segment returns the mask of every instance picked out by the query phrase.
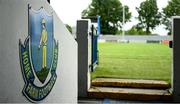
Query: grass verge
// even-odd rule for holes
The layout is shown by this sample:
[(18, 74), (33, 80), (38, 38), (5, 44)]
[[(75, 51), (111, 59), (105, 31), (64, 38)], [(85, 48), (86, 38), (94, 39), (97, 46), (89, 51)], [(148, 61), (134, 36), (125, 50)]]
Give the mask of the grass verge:
[(168, 45), (159, 44), (155, 44), (135, 43), (131, 43), (125, 44), (127, 43), (110, 43), (106, 42), (108, 43), (99, 43), (99, 64), (96, 70), (97, 71), (92, 72), (91, 75), (92, 79), (96, 78), (97, 77), (101, 77), (120, 78), (141, 79), (153, 79), (162, 80), (166, 81), (170, 83), (171, 79), (171, 67), (172, 59), (171, 50), (168, 46)]

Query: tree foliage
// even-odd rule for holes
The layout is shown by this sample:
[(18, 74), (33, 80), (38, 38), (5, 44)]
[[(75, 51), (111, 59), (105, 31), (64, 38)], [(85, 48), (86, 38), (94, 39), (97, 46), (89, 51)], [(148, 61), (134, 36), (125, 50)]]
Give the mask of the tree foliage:
[(66, 24), (65, 25), (67, 29), (68, 29), (71, 34), (72, 32), (72, 27), (70, 25)]
[(134, 25), (132, 28), (127, 31), (126, 32), (127, 35), (145, 35), (146, 33), (147, 32), (142, 30), (144, 29), (137, 29)]
[[(129, 30), (125, 31), (125, 34), (128, 35), (146, 35), (146, 31), (145, 31), (142, 29), (137, 29), (137, 27), (136, 26), (132, 26)], [(120, 30), (116, 33), (119, 35), (123, 33), (123, 32), (124, 31)]]
[[(118, 32), (118, 27), (120, 28), (122, 27), (123, 15), (123, 7), (120, 1), (118, 0), (92, 0), (92, 2), (87, 9), (83, 10), (82, 15), (83, 16), (97, 16), (97, 15), (101, 16), (101, 33), (104, 34), (116, 34), (117, 30)], [(130, 14), (128, 6), (125, 6), (125, 18), (126, 16), (125, 22), (129, 21), (131, 17), (131, 12)]]
[(170, 36), (171, 32), (171, 26), (172, 28), (171, 23), (171, 17), (174, 16), (180, 16), (180, 0), (171, 0), (167, 3), (169, 4), (164, 8), (163, 9), (163, 18), (162, 23), (167, 27), (165, 29), (169, 31), (169, 33), (168, 33)]
[(142, 29), (142, 28), (146, 30), (146, 33), (147, 35), (150, 34), (151, 30), (155, 29), (156, 26), (160, 24), (161, 15), (159, 11), (158, 13), (158, 9), (156, 0), (147, 0), (141, 3), (139, 8), (136, 8), (138, 13), (139, 13), (139, 14), (138, 18), (139, 22), (137, 25), (137, 28)]

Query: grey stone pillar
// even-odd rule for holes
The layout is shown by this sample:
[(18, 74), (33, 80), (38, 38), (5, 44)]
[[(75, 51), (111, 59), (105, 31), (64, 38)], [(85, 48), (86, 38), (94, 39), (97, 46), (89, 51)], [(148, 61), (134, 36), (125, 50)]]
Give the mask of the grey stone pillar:
[(173, 36), (173, 96), (174, 102), (180, 102), (180, 46), (179, 48), (180, 44), (180, 17), (173, 17), (173, 30), (172, 28), (173, 32), (172, 30)]
[(89, 32), (90, 29), (89, 25), (89, 21), (87, 20), (78, 20), (77, 23), (77, 34), (78, 50), (78, 96), (81, 97), (87, 97), (87, 92), (90, 86), (90, 73), (89, 69), (90, 71), (91, 59), (91, 45), (90, 41), (91, 43)]

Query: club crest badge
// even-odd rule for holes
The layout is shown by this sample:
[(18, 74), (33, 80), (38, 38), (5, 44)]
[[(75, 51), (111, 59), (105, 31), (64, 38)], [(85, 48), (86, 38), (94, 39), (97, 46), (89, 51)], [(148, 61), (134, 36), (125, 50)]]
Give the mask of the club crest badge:
[(54, 39), (53, 28), (53, 13), (49, 14), (47, 13), (43, 7), (42, 7), (38, 10), (34, 10), (29, 4), (28, 7), (28, 11), (29, 15), (28, 22), (28, 34), (26, 39), (23, 44), (20, 39), (19, 42), (19, 52), (21, 67), (22, 72), (25, 83), (24, 87), (22, 91), (23, 95), (29, 100), (33, 102), (40, 101), (42, 100), (49, 94), (53, 87), (56, 81), (57, 76), (56, 74), (56, 70), (58, 58), (58, 43), (59, 42)]

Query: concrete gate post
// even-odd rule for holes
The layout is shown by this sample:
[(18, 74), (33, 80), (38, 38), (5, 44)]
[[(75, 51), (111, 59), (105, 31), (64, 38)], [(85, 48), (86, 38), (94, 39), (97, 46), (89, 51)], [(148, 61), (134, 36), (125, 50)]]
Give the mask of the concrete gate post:
[(87, 97), (87, 92), (90, 87), (90, 76), (91, 60), (91, 38), (89, 32), (90, 34), (90, 21), (88, 20), (78, 20), (77, 23), (77, 35), (78, 51), (78, 96), (81, 97)]
[(172, 28), (173, 44), (173, 73), (172, 78), (173, 76), (173, 82), (172, 80), (173, 84), (172, 83), (173, 87), (172, 85), (173, 88), (173, 98), (174, 102), (180, 102), (180, 63), (179, 65), (180, 61), (180, 51), (179, 47), (180, 43), (180, 17), (173, 17), (172, 21), (173, 25), (172, 23)]

